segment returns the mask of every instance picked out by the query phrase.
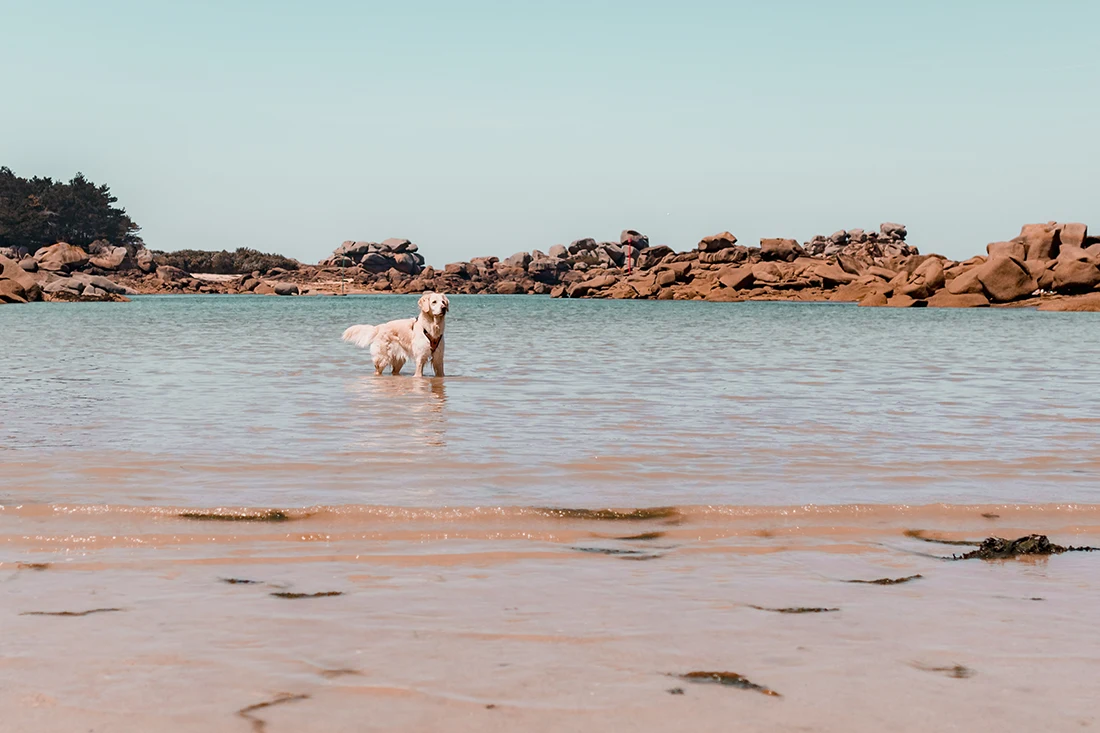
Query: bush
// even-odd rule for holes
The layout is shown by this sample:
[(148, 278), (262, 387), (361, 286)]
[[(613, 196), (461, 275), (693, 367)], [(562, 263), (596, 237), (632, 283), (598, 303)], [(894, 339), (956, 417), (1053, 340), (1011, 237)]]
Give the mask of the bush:
[(177, 267), (191, 273), (230, 274), (246, 274), (256, 271), (265, 273), (275, 268), (281, 268), (287, 270), (297, 270), (301, 264), (297, 261), (278, 254), (263, 253), (249, 248), (239, 248), (232, 253), (225, 251), (181, 250), (173, 252), (154, 252), (154, 260), (159, 265), (164, 264)]

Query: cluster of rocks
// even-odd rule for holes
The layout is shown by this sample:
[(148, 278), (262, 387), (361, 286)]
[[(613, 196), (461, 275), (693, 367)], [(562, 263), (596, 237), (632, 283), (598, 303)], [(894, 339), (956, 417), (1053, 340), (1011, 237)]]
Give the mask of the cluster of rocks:
[(420, 274), (424, 270), (425, 262), (424, 258), (418, 251), (418, 246), (407, 239), (389, 238), (380, 243), (351, 241), (346, 241), (326, 260), (320, 263), (320, 267), (358, 268), (367, 273), (380, 274), (393, 269), (403, 274), (413, 276)]
[(906, 243), (907, 231), (905, 225), (889, 222), (881, 224), (878, 232), (861, 229), (841, 230), (829, 235), (815, 235), (805, 246), (806, 253), (815, 257), (826, 257), (843, 254), (859, 257), (881, 258), (917, 255), (920, 251)]

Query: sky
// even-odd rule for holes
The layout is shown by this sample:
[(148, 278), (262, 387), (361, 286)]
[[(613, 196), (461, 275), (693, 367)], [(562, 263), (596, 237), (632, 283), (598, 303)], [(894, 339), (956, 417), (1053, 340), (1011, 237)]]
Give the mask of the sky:
[(154, 250), (260, 248), (316, 263), (344, 241), (408, 237), (434, 266), (480, 255), (502, 256), (590, 236), (605, 241), (632, 227), (677, 250), (693, 248), (701, 237), (728, 229), (747, 245), (772, 236), (799, 238), (892, 221), (904, 223), (919, 249), (963, 260), (1035, 221), (1084, 221), (1100, 231), (1100, 75), (1100, 1), (937, 0), (605, 1), (541, 3), (341, 0), (171, 3), (70, 0), (0, 1), (0, 162), (21, 175), (70, 179), (77, 171), (112, 188)]

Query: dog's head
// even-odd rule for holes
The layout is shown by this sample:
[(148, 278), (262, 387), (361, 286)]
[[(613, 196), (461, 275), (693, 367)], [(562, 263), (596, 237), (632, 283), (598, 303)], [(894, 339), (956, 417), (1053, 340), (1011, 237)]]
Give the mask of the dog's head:
[(446, 315), (449, 309), (449, 301), (446, 295), (432, 292), (425, 292), (418, 301), (419, 308), (424, 313), (438, 317)]

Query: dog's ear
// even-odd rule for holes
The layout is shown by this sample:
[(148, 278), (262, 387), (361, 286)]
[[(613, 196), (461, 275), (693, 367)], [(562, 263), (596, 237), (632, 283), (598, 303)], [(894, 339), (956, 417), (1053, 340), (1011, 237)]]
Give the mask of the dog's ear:
[(427, 313), (430, 311), (430, 297), (432, 294), (430, 291), (423, 294), (418, 301), (418, 306), (422, 312)]
[(449, 299), (444, 293), (442, 296), (441, 294), (442, 300), (442, 302), (444, 309), (449, 309)]

